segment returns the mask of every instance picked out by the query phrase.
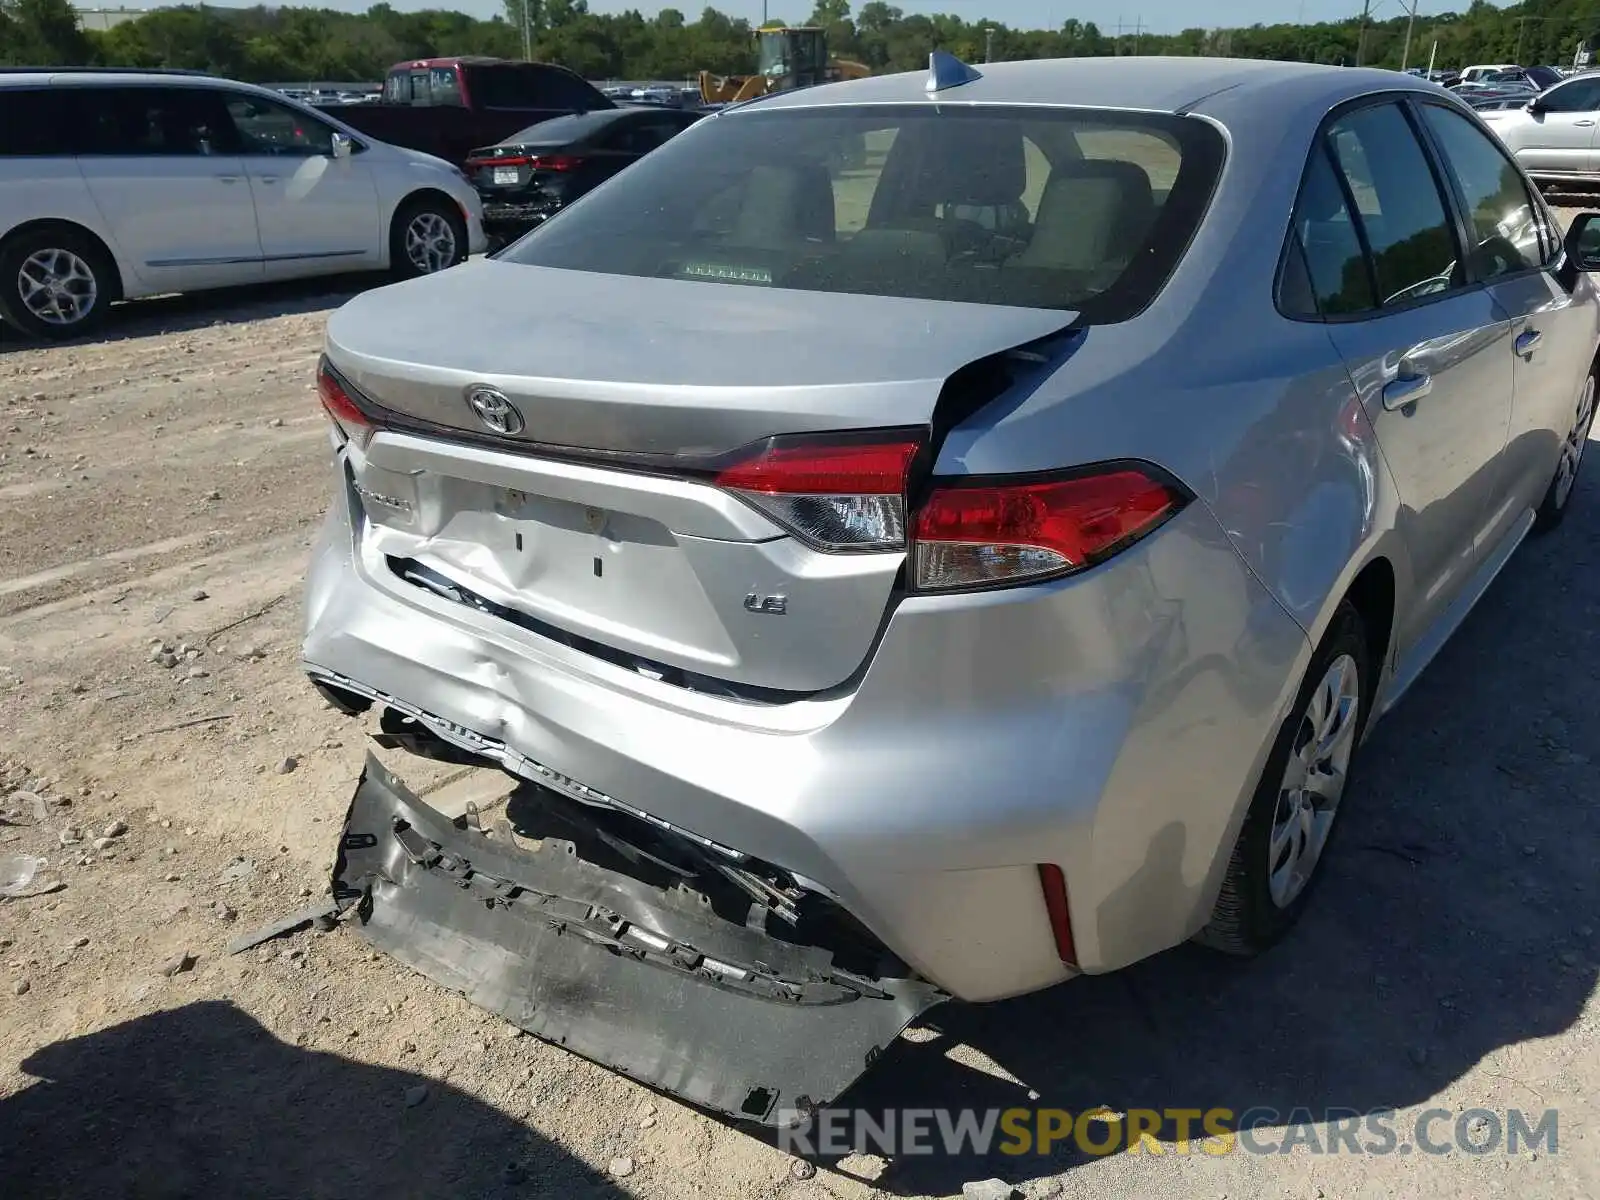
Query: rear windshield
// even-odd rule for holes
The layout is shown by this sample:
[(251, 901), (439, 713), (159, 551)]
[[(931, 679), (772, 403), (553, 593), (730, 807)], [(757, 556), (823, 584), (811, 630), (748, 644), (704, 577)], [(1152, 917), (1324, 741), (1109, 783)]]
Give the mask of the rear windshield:
[(566, 144), (590, 136), (626, 114), (614, 110), (601, 110), (592, 112), (562, 116), (531, 125), (502, 140), (502, 145), (521, 145), (537, 143), (556, 144)]
[(1124, 319), (1145, 308), (1170, 276), (1204, 213), (1224, 159), (1223, 138), (1203, 121), (1170, 115), (1062, 109), (907, 106), (738, 111), (704, 120), (505, 250), (502, 261), (628, 276), (683, 278), (740, 285), (1077, 310), (1093, 323)]

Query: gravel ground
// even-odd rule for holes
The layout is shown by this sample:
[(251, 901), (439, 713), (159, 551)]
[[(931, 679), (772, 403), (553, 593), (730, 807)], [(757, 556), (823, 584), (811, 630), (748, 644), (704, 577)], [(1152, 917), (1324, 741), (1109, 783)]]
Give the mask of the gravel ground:
[[(1375, 733), (1315, 910), (1290, 942), (1251, 965), (1185, 947), (1125, 972), (1000, 1005), (950, 1010), (887, 1054), (852, 1097), (861, 1106), (1150, 1107), (1400, 1110), (1399, 1126), (1424, 1109), (1559, 1109), (1558, 1153), (1367, 1157), (1309, 1154), (1139, 1154), (829, 1160), (809, 1178), (773, 1146), (531, 1039), (370, 951), (350, 933), (303, 933), (230, 958), (228, 938), (290, 912), (324, 889), (336, 832), (366, 750), (369, 723), (327, 710), (296, 672), (300, 575), (329, 490), (324, 424), (310, 383), (324, 318), (354, 284), (124, 305), (106, 336), (89, 345), (45, 349), (0, 339), (0, 855), (43, 855), (61, 890), (0, 903), (0, 1188), (15, 1197), (768, 1197), (945, 1196), (997, 1176), (1031, 1196), (1375, 1196), (1564, 1198), (1597, 1195), (1597, 896), (1600, 627), (1600, 477), (1592, 466), (1561, 533), (1528, 544), (1401, 708)], [(482, 776), (409, 760), (400, 769), (418, 787), (471, 788)]]

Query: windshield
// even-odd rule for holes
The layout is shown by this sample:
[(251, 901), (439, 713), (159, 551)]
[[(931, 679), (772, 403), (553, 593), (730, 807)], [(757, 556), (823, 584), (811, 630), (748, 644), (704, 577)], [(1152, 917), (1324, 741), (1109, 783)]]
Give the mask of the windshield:
[(502, 140), (498, 145), (565, 144), (591, 136), (619, 118), (619, 112), (602, 110), (593, 112), (561, 116), (529, 126)]
[(1145, 308), (1170, 276), (1202, 217), (1223, 161), (1223, 138), (1206, 122), (1172, 115), (1061, 109), (909, 106), (739, 111), (702, 121), (502, 252), (502, 261), (618, 275), (706, 280), (729, 284), (1073, 310), (1096, 322), (1124, 319)]

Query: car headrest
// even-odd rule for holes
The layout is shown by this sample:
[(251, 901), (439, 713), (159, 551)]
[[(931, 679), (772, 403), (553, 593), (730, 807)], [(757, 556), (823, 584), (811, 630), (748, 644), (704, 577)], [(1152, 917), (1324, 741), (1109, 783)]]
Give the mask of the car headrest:
[(1157, 211), (1148, 173), (1135, 163), (1116, 160), (1085, 159), (1063, 165), (1053, 171), (1041, 197), (1030, 242), (1012, 261), (1018, 265), (1059, 269), (1092, 270), (1132, 258), (1143, 245)]

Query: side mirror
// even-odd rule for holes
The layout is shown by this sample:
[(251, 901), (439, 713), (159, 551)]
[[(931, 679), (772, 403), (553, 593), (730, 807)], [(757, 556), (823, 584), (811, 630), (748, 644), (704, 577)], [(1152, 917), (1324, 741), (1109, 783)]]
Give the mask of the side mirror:
[(1525, 106), (1525, 110), (1532, 115), (1540, 115), (1547, 111), (1546, 107), (1543, 101), (1540, 97), (1536, 96), (1529, 100)]
[(1578, 214), (1569, 224), (1564, 243), (1565, 252), (1569, 263), (1581, 271), (1600, 271), (1600, 212), (1589, 211)]
[(331, 136), (331, 143), (332, 157), (336, 159), (348, 158), (351, 154), (353, 149), (352, 139), (347, 135), (338, 131), (334, 131)]

